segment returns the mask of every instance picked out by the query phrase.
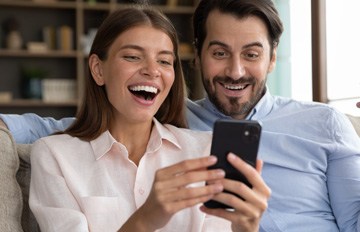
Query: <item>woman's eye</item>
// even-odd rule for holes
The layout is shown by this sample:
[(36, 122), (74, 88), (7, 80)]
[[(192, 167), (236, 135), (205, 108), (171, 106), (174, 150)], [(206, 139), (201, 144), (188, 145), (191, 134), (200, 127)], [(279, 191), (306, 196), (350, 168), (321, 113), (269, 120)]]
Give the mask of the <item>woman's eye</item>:
[(165, 60), (160, 60), (159, 63), (165, 65), (171, 65), (172, 67), (173, 63), (173, 62)]
[(139, 57), (135, 56), (124, 56), (124, 59), (130, 61), (136, 61), (140, 59)]

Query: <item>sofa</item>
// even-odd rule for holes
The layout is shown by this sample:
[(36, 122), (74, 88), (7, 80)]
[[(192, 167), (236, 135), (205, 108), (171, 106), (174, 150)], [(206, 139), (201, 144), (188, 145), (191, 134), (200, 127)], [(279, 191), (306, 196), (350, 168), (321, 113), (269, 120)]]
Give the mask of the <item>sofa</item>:
[(30, 154), (31, 144), (15, 144), (13, 138), (8, 130), (0, 126), (0, 232), (18, 232), (22, 231), (27, 232), (35, 232), (40, 231), (37, 224), (34, 216), (29, 209), (28, 202), (30, 179)]
[[(40, 231), (33, 215), (29, 208), (28, 203), (30, 176), (30, 154), (31, 144), (15, 144), (14, 140), (8, 130), (0, 126), (0, 232), (18, 232), (22, 231), (27, 232), (36, 232)], [(359, 136), (360, 136), (360, 117), (355, 117), (348, 115), (349, 118)]]

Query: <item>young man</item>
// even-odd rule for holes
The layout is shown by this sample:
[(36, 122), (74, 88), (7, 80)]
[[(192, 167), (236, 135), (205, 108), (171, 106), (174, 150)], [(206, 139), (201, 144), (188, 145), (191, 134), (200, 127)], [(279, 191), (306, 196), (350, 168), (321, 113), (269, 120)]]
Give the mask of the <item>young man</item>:
[[(285, 98), (272, 96), (266, 87), (267, 74), (275, 67), (277, 46), (283, 29), (277, 12), (271, 0), (202, 0), (193, 15), (196, 55), (196, 63), (201, 70), (203, 83), (207, 93), (206, 98), (196, 102), (187, 101), (188, 110), (187, 114), (190, 128), (200, 130), (211, 130), (215, 120), (222, 118), (257, 120), (262, 123), (263, 129), (259, 153), (259, 158), (264, 161), (262, 176), (272, 191), (267, 210), (262, 217), (259, 231), (360, 231), (360, 141), (346, 116), (324, 104), (300, 102)], [(48, 118), (43, 119), (35, 115), (14, 116), (1, 115), (19, 142), (30, 142), (57, 129), (63, 129), (71, 123), (72, 119), (57, 121)]]

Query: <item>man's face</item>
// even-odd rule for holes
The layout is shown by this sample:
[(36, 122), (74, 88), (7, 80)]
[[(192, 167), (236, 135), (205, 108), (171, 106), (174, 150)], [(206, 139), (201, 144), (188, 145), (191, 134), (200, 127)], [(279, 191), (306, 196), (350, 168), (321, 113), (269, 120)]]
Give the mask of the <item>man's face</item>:
[(237, 119), (243, 119), (257, 103), (264, 93), (267, 74), (273, 70), (276, 60), (276, 49), (274, 49), (272, 58), (270, 55), (271, 48), (268, 38), (268, 31), (266, 26), (262, 20), (253, 16), (241, 19), (239, 19), (229, 14), (223, 14), (216, 10), (209, 14), (206, 24), (207, 35), (204, 41), (200, 56), (196, 60), (200, 64), (204, 86), (209, 98), (218, 109), (225, 114)]

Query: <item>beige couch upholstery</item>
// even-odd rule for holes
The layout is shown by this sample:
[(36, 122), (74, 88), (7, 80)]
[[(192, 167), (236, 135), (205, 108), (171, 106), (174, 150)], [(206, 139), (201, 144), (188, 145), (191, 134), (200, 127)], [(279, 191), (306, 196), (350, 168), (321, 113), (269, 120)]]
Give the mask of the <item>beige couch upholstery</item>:
[[(31, 145), (16, 144), (8, 130), (0, 126), (0, 232), (17, 232), (21, 231), (28, 232), (35, 232), (39, 231), (36, 221), (28, 206), (28, 198), (30, 178), (30, 162), (29, 157)], [(350, 120), (353, 124), (359, 136), (360, 136), (360, 117), (353, 117), (349, 116)]]
[(35, 232), (39, 231), (36, 221), (28, 206), (28, 199), (30, 179), (30, 153), (31, 145), (19, 144), (16, 145), (10, 133), (7, 129), (0, 127), (0, 232), (18, 232), (22, 231), (27, 232)]

